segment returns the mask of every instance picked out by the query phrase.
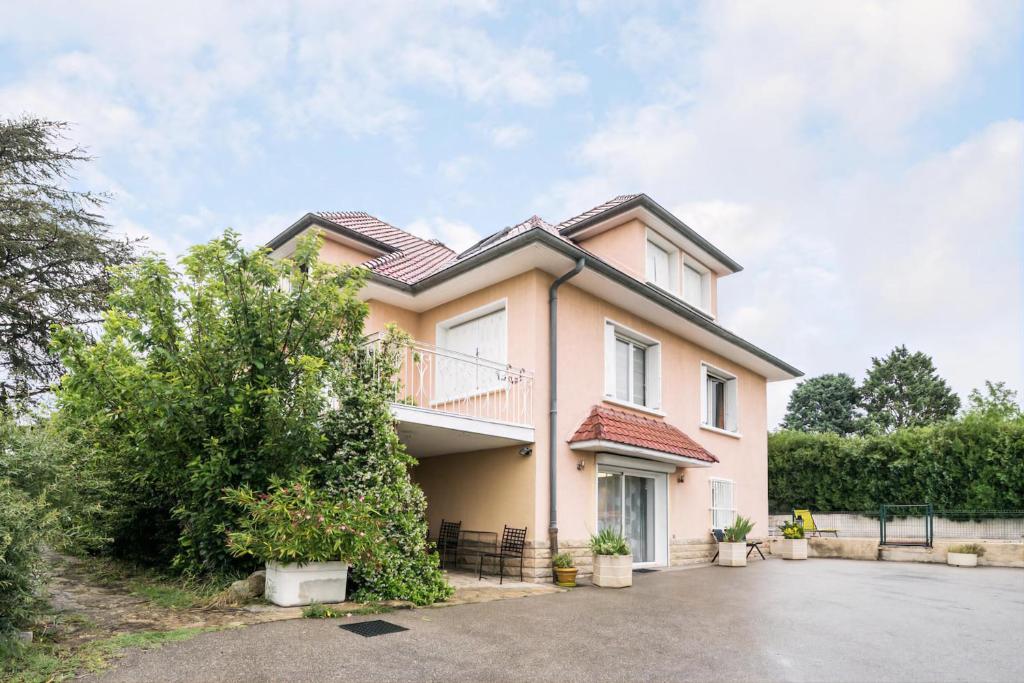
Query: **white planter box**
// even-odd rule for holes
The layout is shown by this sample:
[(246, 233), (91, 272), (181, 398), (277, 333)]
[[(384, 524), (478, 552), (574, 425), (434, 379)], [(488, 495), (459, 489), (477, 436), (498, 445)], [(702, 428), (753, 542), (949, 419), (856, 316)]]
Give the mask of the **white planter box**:
[(806, 560), (808, 556), (807, 538), (801, 539), (783, 539), (779, 544), (781, 557), (784, 559), (795, 560)]
[(977, 566), (977, 554), (961, 553), (947, 552), (947, 564), (954, 566), (973, 567)]
[(335, 603), (345, 601), (348, 564), (340, 561), (331, 562), (314, 562), (301, 565), (293, 563), (283, 564), (269, 561), (266, 565), (266, 580), (264, 598), (279, 606), (290, 606), (307, 605), (313, 603)]
[(592, 581), (595, 586), (615, 588), (628, 587), (632, 585), (632, 555), (593, 555), (593, 569)]
[(727, 542), (722, 542), (718, 544), (719, 553), (718, 560), (719, 566), (726, 566), (739, 567), (746, 566), (747, 562), (747, 547), (745, 542), (737, 542), (733, 543)]

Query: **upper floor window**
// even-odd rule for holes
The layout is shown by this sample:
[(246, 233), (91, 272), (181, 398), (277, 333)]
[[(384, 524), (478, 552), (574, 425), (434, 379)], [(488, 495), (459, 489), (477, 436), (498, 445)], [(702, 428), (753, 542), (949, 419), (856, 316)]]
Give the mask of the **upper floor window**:
[(502, 300), (440, 323), (437, 327), (437, 346), (441, 347), (441, 351), (434, 360), (438, 399), (446, 400), (493, 390), (502, 386), (502, 370), (507, 362), (507, 318), (505, 304)]
[(724, 371), (705, 364), (701, 364), (701, 403), (702, 407), (701, 424), (706, 427), (732, 432), (738, 432), (738, 397), (736, 377)]
[(683, 299), (692, 305), (705, 310), (710, 310), (710, 272), (700, 264), (688, 257), (684, 257), (683, 274)]
[(678, 269), (679, 253), (676, 247), (653, 231), (648, 231), (646, 246), (646, 278), (648, 282), (653, 284), (664, 290), (678, 294)]
[(609, 321), (605, 327), (605, 398), (640, 407), (655, 409), (660, 408), (660, 353), (661, 345), (657, 341)]

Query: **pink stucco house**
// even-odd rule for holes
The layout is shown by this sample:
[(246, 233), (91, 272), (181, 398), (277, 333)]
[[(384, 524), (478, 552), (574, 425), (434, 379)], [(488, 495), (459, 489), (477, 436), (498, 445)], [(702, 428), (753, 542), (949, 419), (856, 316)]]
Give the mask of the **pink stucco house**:
[(372, 275), (362, 294), (370, 304), (369, 335), (394, 322), (417, 340), (406, 357), (394, 410), (399, 435), (419, 462), (413, 476), (427, 495), (431, 528), (435, 533), (442, 519), (461, 521), (463, 530), (501, 531), (504, 525), (528, 527), (527, 578), (550, 581), (551, 547), (575, 553), (582, 573), (589, 571), (588, 537), (603, 526), (615, 526), (629, 539), (637, 566), (663, 566), (709, 561), (715, 550), (708, 530), (728, 525), (737, 513), (754, 518), (756, 535), (768, 534), (766, 383), (798, 377), (801, 371), (718, 325), (717, 281), (742, 267), (648, 196), (623, 195), (555, 225), (536, 216), (492, 234), (462, 253), (413, 235), (362, 212), (308, 213), (267, 244), (280, 258), (289, 256), (300, 234), (319, 229), (326, 239), (321, 258), (336, 264), (362, 264)]

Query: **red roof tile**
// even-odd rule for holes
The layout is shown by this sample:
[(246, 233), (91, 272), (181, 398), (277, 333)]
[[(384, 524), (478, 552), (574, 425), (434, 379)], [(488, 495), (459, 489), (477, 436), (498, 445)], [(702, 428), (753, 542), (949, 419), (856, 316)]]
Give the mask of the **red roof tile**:
[(603, 440), (662, 452), (711, 463), (719, 462), (717, 458), (677, 428), (664, 422), (623, 411), (595, 405), (591, 412), (568, 441), (574, 443), (595, 440)]
[(557, 226), (559, 230), (564, 231), (574, 226), (578, 223), (609, 210), (625, 202), (640, 196), (639, 194), (624, 194), (616, 197), (562, 222)]

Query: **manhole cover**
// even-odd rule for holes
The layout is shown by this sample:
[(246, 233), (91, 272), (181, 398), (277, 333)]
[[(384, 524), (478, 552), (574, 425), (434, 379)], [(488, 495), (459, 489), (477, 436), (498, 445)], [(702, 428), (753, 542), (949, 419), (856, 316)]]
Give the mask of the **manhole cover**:
[(340, 628), (357, 634), (366, 637), (371, 637), (408, 630), (407, 628), (382, 620), (371, 620), (357, 623), (340, 625)]
[(653, 573), (658, 571), (659, 570), (648, 568), (639, 568), (641, 569), (636, 569), (632, 571), (635, 573)]

